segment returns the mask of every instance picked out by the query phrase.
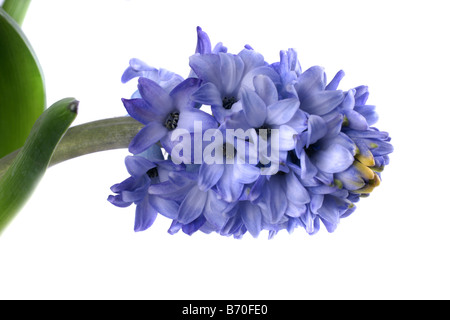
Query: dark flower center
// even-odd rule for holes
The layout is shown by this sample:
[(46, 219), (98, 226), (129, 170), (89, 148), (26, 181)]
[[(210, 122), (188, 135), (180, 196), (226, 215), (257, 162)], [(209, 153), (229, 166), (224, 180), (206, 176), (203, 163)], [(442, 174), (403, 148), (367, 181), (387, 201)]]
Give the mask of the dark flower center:
[(155, 167), (153, 168), (148, 170), (146, 173), (147, 174), (149, 178), (154, 178), (158, 177), (158, 172), (157, 167)]
[(233, 104), (237, 102), (237, 100), (236, 98), (232, 96), (233, 97), (224, 97), (222, 100), (223, 108), (229, 110), (233, 105)]
[(271, 128), (270, 128), (265, 124), (262, 125), (262, 126), (256, 129), (255, 129), (257, 134), (260, 135), (260, 130), (264, 130), (262, 131), (263, 133), (265, 129), (266, 134), (266, 137), (269, 137), (271, 133)]
[(169, 130), (173, 130), (177, 128), (177, 126), (179, 118), (179, 113), (177, 112), (173, 112), (171, 113), (170, 113), (165, 122), (165, 127)]
[[(236, 149), (231, 144), (225, 143), (223, 145), (223, 156), (226, 158), (230, 159), (234, 159), (235, 153), (236, 155)], [(227, 149), (227, 144), (228, 146), (228, 152)]]

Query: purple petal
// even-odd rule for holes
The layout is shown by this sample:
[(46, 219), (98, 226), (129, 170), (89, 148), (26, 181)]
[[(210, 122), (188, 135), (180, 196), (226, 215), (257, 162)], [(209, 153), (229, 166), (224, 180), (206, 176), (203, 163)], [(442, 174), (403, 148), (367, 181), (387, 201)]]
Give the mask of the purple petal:
[(317, 213), (318, 209), (322, 206), (324, 198), (324, 196), (320, 194), (313, 194), (311, 198), (310, 208), (312, 212), (313, 213)]
[(220, 57), (216, 54), (205, 54), (201, 55), (196, 53), (195, 55), (191, 56), (189, 60), (190, 67), (194, 70), (195, 74), (204, 82), (212, 82), (216, 87), (221, 88), (222, 84), (220, 74)]
[(216, 193), (210, 189), (208, 192), (208, 199), (204, 209), (203, 213), (208, 222), (216, 228), (220, 229), (224, 227), (227, 222), (229, 218), (228, 211), (229, 204), (226, 202), (218, 198)]
[(132, 59), (131, 59), (129, 63), (129, 67), (125, 70), (122, 76), (121, 81), (123, 83), (125, 83), (132, 79), (136, 77), (138, 77), (150, 72), (157, 73), (158, 71), (157, 69), (147, 65), (146, 63), (138, 59), (134, 58)]
[(265, 62), (264, 61), (264, 57), (259, 53), (253, 50), (245, 49), (242, 50), (242, 51), (238, 53), (238, 55), (242, 60), (243, 61), (245, 66), (245, 70), (244, 72), (245, 74), (254, 69), (259, 67), (264, 66)]
[(286, 123), (286, 125), (288, 125), (296, 130), (299, 134), (306, 130), (308, 126), (307, 124), (308, 118), (307, 114), (302, 110), (298, 109), (295, 113), (291, 120)]
[(267, 116), (266, 123), (272, 125), (281, 125), (287, 123), (294, 115), (297, 111), (299, 107), (300, 103), (295, 97), (291, 99), (286, 99), (278, 101), (274, 104), (267, 107)]
[(289, 151), (294, 149), (296, 144), (295, 135), (296, 137), (297, 133), (292, 127), (285, 125), (283, 125), (279, 127), (279, 150), (284, 151)]
[(144, 124), (147, 124), (152, 121), (157, 121), (162, 122), (164, 118), (165, 114), (162, 113), (160, 109), (155, 108), (142, 99), (122, 99), (124, 106), (131, 117)]
[(318, 151), (312, 156), (312, 160), (315, 165), (321, 170), (327, 173), (334, 173), (341, 172), (345, 170), (353, 163), (354, 159), (353, 154), (344, 147), (338, 144), (332, 144), (328, 149)]
[(219, 53), (220, 61), (220, 68), (223, 94), (227, 96), (234, 94), (238, 85), (239, 85), (243, 75), (244, 67), (244, 63), (240, 57), (238, 56), (226, 53)]
[(280, 77), (278, 73), (272, 68), (267, 66), (262, 66), (252, 69), (247, 73), (245, 75), (242, 80), (241, 85), (243, 87), (248, 89), (253, 90), (255, 89), (253, 80), (256, 76), (261, 75), (267, 76), (270, 80), (271, 79), (274, 84), (280, 83)]
[(176, 86), (170, 93), (170, 95), (173, 101), (173, 105), (180, 111), (186, 108), (190, 108), (194, 107), (195, 103), (191, 99), (192, 94), (198, 89), (200, 84), (200, 80), (195, 78), (188, 78)]
[(298, 79), (298, 83), (295, 86), (297, 92), (301, 102), (303, 103), (303, 99), (310, 95), (313, 95), (320, 91), (324, 90), (325, 86), (325, 73), (323, 68), (319, 66), (315, 66), (308, 69), (301, 74)]
[(348, 127), (352, 129), (359, 130), (363, 131), (368, 129), (370, 127), (369, 126), (365, 118), (359, 113), (353, 110), (347, 110), (345, 114), (347, 118), (348, 122)]
[(248, 164), (242, 164), (236, 163), (238, 164), (233, 164), (234, 174), (235, 179), (239, 182), (244, 184), (248, 184), (252, 183), (256, 181), (260, 175), (260, 169), (255, 166)]
[(197, 40), (196, 53), (205, 54), (210, 54), (211, 52), (211, 43), (209, 38), (206, 32), (205, 32), (199, 27), (197, 27)]
[(163, 137), (167, 134), (168, 130), (160, 123), (152, 122), (147, 125), (138, 132), (138, 134), (134, 137), (129, 146), (129, 151), (134, 154), (138, 154), (144, 152), (148, 148), (159, 141)]
[(325, 136), (327, 132), (327, 125), (325, 121), (322, 117), (314, 115), (311, 115), (308, 120), (308, 128), (306, 144), (306, 148), (307, 148), (312, 144), (313, 144)]
[(138, 178), (144, 175), (149, 170), (156, 167), (156, 164), (142, 157), (138, 156), (127, 156), (125, 159), (125, 164), (127, 169), (131, 176)]
[(196, 122), (201, 123), (202, 130), (206, 130), (212, 128), (217, 128), (218, 124), (214, 117), (207, 113), (198, 109), (194, 108), (184, 109), (179, 115), (179, 118), (177, 128), (181, 128), (185, 129), (190, 132), (194, 132)]
[(256, 92), (245, 89), (241, 91), (241, 94), (243, 109), (247, 121), (252, 127), (257, 128), (261, 127), (263, 125), (267, 115), (267, 110), (266, 106), (264, 102), (256, 93)]
[(266, 76), (262, 75), (259, 75), (254, 77), (253, 81), (255, 89), (256, 92), (266, 105), (267, 106), (271, 105), (277, 102), (278, 100), (278, 93), (276, 88), (274, 84), (270, 78)]
[(330, 112), (334, 109), (341, 103), (344, 98), (343, 92), (339, 91), (321, 91), (314, 94), (311, 94), (301, 101), (300, 108), (305, 111), (311, 114), (320, 115), (324, 115)]
[(286, 175), (286, 182), (287, 188), (286, 193), (287, 199), (295, 205), (298, 206), (309, 203), (310, 201), (310, 197), (308, 192), (300, 182), (296, 176), (293, 172), (291, 172)]
[(158, 211), (156, 212), (158, 212), (164, 216), (171, 219), (177, 219), (178, 215), (179, 205), (176, 201), (172, 200), (164, 199), (160, 197), (153, 195), (149, 195), (149, 201), (152, 207)]
[(242, 220), (245, 226), (251, 235), (256, 238), (259, 234), (262, 228), (262, 216), (260, 208), (256, 205), (255, 205), (248, 201), (244, 201), (240, 206), (240, 211)]
[(129, 202), (123, 201), (123, 200), (121, 195), (117, 195), (113, 196), (114, 195), (109, 195), (107, 199), (110, 203), (118, 207), (120, 207), (122, 208), (130, 206), (132, 203), (133, 202)]
[(154, 110), (160, 114), (166, 114), (172, 110), (173, 110), (173, 103), (172, 99), (168, 93), (159, 85), (155, 82), (149, 79), (141, 77), (138, 82), (138, 88), (140, 93), (142, 97), (146, 102), (152, 106), (152, 110)]
[(375, 110), (375, 106), (371, 105), (365, 105), (361, 106), (355, 106), (354, 111), (355, 111), (361, 114), (366, 120), (368, 125), (371, 126), (375, 124), (378, 120), (378, 115)]
[(193, 221), (199, 217), (202, 213), (206, 204), (208, 193), (200, 190), (196, 187), (194, 187), (187, 193), (186, 197), (181, 204), (179, 208), (178, 216), (178, 220), (180, 223), (187, 224)]
[(149, 203), (148, 198), (145, 198), (145, 199), (138, 203), (136, 207), (134, 231), (138, 232), (139, 231), (143, 231), (149, 228), (154, 222), (157, 216), (157, 212)]
[(224, 171), (224, 164), (211, 164), (203, 163), (200, 167), (198, 185), (200, 189), (200, 190), (204, 191), (208, 190), (214, 186), (222, 176), (222, 175)]
[(231, 202), (237, 201), (240, 197), (242, 193), (243, 189), (243, 184), (235, 180), (234, 175), (234, 168), (233, 170), (234, 165), (230, 164), (224, 164), (224, 171), (222, 176), (217, 183), (216, 187), (219, 194), (224, 201)]
[(342, 109), (347, 110), (353, 110), (353, 109), (355, 105), (355, 99), (354, 97), (355, 91), (354, 89), (350, 89), (345, 95), (345, 97), (341, 105)]
[(216, 106), (220, 106), (222, 109), (222, 99), (221, 94), (218, 88), (213, 83), (209, 82), (204, 84), (197, 90), (197, 91), (193, 93), (192, 98), (194, 101), (207, 105)]
[(325, 90), (336, 90), (338, 87), (340, 82), (345, 75), (344, 71), (343, 70), (339, 70), (334, 77), (326, 87)]

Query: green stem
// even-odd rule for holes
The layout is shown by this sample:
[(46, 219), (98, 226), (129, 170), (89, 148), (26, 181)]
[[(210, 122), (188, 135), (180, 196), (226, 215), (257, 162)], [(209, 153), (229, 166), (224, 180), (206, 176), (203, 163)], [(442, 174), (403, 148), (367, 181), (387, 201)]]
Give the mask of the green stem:
[[(96, 121), (76, 126), (69, 128), (58, 145), (51, 159), (49, 166), (57, 164), (64, 161), (84, 155), (96, 152), (116, 149), (127, 148), (131, 140), (139, 131), (143, 126), (142, 124), (130, 117), (119, 117)], [(0, 159), (0, 179), (13, 161), (20, 149)]]
[(17, 24), (21, 26), (23, 22), (27, 12), (31, 0), (5, 0), (2, 6), (2, 7), (8, 14), (10, 16), (17, 22)]

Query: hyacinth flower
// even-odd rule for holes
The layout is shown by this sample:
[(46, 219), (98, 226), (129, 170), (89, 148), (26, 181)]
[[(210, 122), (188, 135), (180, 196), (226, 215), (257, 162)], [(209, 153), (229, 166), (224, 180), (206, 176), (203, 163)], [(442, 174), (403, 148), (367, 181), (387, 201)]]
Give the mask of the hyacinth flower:
[(196, 76), (202, 81), (202, 85), (193, 95), (193, 100), (199, 103), (211, 106), (212, 114), (222, 124), (227, 117), (243, 108), (239, 103), (241, 96), (241, 88), (248, 86), (252, 86), (253, 77), (257, 75), (265, 75), (276, 79), (278, 76), (273, 69), (266, 66), (263, 56), (251, 49), (243, 49), (237, 56), (229, 53), (220, 52), (216, 54), (196, 54), (190, 57), (190, 65)]
[(140, 155), (128, 156), (125, 159), (125, 164), (127, 169), (131, 176), (122, 182), (111, 187), (111, 191), (117, 194), (108, 197), (108, 201), (119, 207), (127, 207), (134, 203), (136, 205), (135, 214), (135, 222), (134, 231), (140, 231), (145, 230), (151, 226), (159, 213), (168, 218), (177, 218), (179, 204), (172, 199), (167, 199), (149, 194), (148, 190), (151, 185), (158, 184), (168, 180), (170, 172), (183, 170), (183, 166), (174, 164), (172, 161), (164, 160), (161, 150), (156, 144)]
[(206, 127), (217, 127), (216, 122), (210, 115), (195, 108), (195, 104), (191, 99), (192, 93), (198, 88), (199, 80), (194, 78), (190, 78), (185, 80), (179, 84), (168, 94), (163, 88), (155, 82), (147, 78), (141, 77), (139, 80), (138, 90), (142, 98), (128, 99), (122, 100), (127, 111), (132, 117), (145, 125), (145, 126), (130, 143), (129, 150), (132, 154), (138, 154), (143, 152), (154, 144), (160, 142), (164, 148), (170, 152), (172, 149), (172, 131), (178, 128), (183, 128), (190, 132), (194, 132), (194, 121), (200, 121)]
[[(152, 208), (149, 221), (154, 220), (156, 210), (173, 220), (168, 233), (174, 234), (181, 230), (190, 236), (197, 231), (241, 238), (247, 233), (256, 238), (266, 229), (270, 239), (283, 229), (290, 233), (301, 227), (310, 235), (317, 233), (323, 225), (328, 232), (334, 232), (342, 218), (350, 216), (356, 209), (355, 203), (367, 196), (381, 183), (381, 172), (389, 162), (389, 155), (393, 150), (388, 133), (373, 127), (378, 118), (374, 106), (366, 105), (369, 93), (366, 86), (359, 86), (345, 91), (338, 89), (345, 72), (340, 71), (328, 82), (323, 66), (314, 66), (302, 71), (296, 50), (280, 51), (280, 61), (272, 63), (265, 62), (263, 55), (247, 46), (237, 54), (231, 54), (220, 42), (213, 50), (208, 35), (201, 28), (197, 28), (197, 48), (188, 61), (192, 71), (188, 78), (168, 91), (158, 84), (158, 78), (150, 74), (156, 71), (141, 63), (127, 69), (124, 77), (139, 76), (139, 98), (123, 101), (131, 116), (146, 125), (130, 143), (130, 151), (135, 154), (157, 146), (166, 152), (164, 163), (183, 161), (180, 166), (166, 167), (165, 179), (151, 184), (141, 169), (142, 182), (130, 186), (130, 181), (112, 187), (120, 195), (110, 198), (117, 206), (130, 204), (129, 191), (139, 199), (143, 194)], [(247, 147), (264, 142), (274, 153), (263, 155), (258, 147), (255, 157), (238, 149), (237, 140)], [(179, 157), (173, 151), (187, 142), (200, 144), (195, 146), (189, 145), (190, 150), (201, 150), (201, 156)], [(205, 155), (205, 150), (214, 150), (214, 157), (222, 159), (222, 163), (212, 163)], [(172, 139), (177, 129), (184, 129), (188, 137), (182, 140)], [(212, 115), (201, 112), (202, 105), (211, 106)], [(159, 210), (148, 199), (164, 204)], [(251, 163), (241, 161), (250, 158), (258, 160)], [(135, 184), (136, 172), (130, 169)], [(200, 123), (202, 130), (192, 130)], [(227, 136), (229, 129), (236, 135)], [(155, 162), (148, 161), (147, 168)]]
[[(121, 79), (122, 83), (125, 83), (137, 77), (143, 77), (151, 80), (155, 82), (164, 89), (168, 92), (172, 91), (174, 88), (184, 80), (181, 76), (175, 73), (165, 69), (157, 69), (148, 65), (144, 61), (134, 58), (129, 60), (129, 66), (124, 72)], [(132, 96), (132, 98), (142, 98), (138, 90)]]

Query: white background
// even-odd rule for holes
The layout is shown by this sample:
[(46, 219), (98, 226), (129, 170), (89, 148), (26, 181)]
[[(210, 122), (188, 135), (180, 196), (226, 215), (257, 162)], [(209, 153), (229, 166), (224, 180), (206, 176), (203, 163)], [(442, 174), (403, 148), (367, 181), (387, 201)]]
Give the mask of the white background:
[(207, 31), (213, 43), (221, 41), (235, 54), (248, 42), (270, 62), (277, 61), (279, 49), (297, 48), (303, 69), (316, 65), (324, 66), (330, 79), (341, 68), (347, 73), (340, 87), (345, 90), (363, 84), (368, 85), (371, 93), (368, 103), (377, 105), (380, 120), (376, 126), (390, 132), (395, 151), (382, 177), (382, 184), (371, 197), (362, 200), (354, 214), (341, 222), (335, 233), (328, 234), (324, 227), (316, 236), (309, 236), (300, 228), (290, 235), (283, 231), (270, 242), (264, 232), (257, 240), (248, 235), (242, 240), (198, 233), (190, 237), (181, 233), (171, 237), (166, 231), (171, 222), (160, 216), (150, 230), (134, 234), (134, 208), (116, 208), (106, 201), (110, 186), (128, 177), (123, 162), (128, 150), (111, 151), (78, 158), (51, 168), (26, 206), (0, 238), (0, 299), (448, 299), (450, 280), (449, 236), (450, 214), (448, 206), (449, 157), (446, 144), (449, 136), (449, 64), (448, 31), (450, 27), (445, 1), (241, 1), (140, 1), (130, 0), (86, 1), (36, 0), (31, 3), (23, 28), (38, 55), (45, 74), (48, 104), (70, 95), (80, 100), (79, 115), (74, 125), (109, 117), (122, 116), (125, 112), (120, 99), (130, 97), (137, 83), (121, 84), (120, 77), (130, 58), (137, 57), (158, 68), (163, 67), (185, 76), (189, 73), (188, 58), (195, 50), (197, 24)]

